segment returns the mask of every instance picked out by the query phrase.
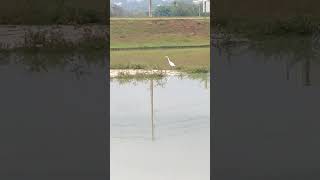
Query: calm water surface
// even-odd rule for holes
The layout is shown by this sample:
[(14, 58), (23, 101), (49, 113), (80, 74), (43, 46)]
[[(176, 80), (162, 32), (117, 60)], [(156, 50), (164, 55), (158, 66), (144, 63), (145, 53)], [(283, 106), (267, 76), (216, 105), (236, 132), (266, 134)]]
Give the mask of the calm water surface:
[(106, 180), (106, 175), (106, 123), (106, 116), (107, 98), (105, 72), (103, 57), (90, 54), (68, 54), (46, 53), (16, 54), (0, 54), (0, 81), (1, 85), (0, 96), (0, 140), (1, 144), (0, 153), (0, 179), (7, 180)]
[(175, 180), (179, 179), (188, 180), (210, 180), (210, 114), (210, 80), (206, 78), (202, 80), (185, 78), (171, 77), (158, 83), (156, 80), (149, 80), (141, 82), (120, 82), (115, 80), (111, 82), (110, 89), (111, 135), (111, 159), (110, 163), (111, 167), (111, 180), (125, 180), (129, 179), (140, 180)]
[(215, 128), (211, 130), (214, 135), (214, 149), (212, 153), (214, 157), (214, 175), (216, 180), (283, 180), (320, 179), (320, 110), (320, 72), (319, 49), (310, 41), (305, 39), (304, 41), (299, 40), (283, 41), (272, 44), (263, 43), (263, 47), (250, 47), (244, 51), (240, 46), (221, 51), (213, 49), (214, 66), (216, 74), (216, 80), (214, 83), (213, 100)]

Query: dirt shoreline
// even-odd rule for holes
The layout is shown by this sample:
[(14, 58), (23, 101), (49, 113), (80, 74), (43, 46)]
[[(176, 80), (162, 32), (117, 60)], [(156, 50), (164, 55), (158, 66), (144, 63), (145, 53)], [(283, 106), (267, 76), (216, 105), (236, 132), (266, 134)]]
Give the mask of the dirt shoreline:
[(133, 76), (140, 74), (149, 75), (158, 74), (166, 76), (178, 76), (186, 74), (187, 73), (175, 70), (152, 70), (134, 69), (111, 69), (110, 72), (110, 78), (116, 78), (122, 75), (126, 75)]

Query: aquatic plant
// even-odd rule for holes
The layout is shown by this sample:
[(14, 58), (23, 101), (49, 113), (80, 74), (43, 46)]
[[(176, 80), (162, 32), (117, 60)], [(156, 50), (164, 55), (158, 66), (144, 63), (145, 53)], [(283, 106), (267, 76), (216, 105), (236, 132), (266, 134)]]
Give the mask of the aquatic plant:
[(132, 79), (132, 78), (140, 80), (157, 79), (161, 79), (165, 77), (165, 72), (163, 71), (160, 71), (151, 73), (143, 72), (137, 72), (139, 73), (132, 74), (125, 72), (119, 72), (116, 78), (117, 79)]

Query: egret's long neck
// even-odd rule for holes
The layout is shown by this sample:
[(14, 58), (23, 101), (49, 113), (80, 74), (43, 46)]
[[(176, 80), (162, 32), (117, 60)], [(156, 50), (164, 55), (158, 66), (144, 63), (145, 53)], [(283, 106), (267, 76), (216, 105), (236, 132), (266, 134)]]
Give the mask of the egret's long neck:
[(166, 57), (168, 61), (170, 61), (169, 57)]

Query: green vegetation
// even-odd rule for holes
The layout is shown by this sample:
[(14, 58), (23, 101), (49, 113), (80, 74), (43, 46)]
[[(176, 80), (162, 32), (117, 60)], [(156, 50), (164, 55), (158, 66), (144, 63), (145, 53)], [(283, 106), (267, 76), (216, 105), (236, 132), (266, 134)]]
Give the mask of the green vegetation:
[(144, 73), (137, 73), (133, 75), (132, 75), (128, 73), (119, 73), (117, 77), (115, 78), (119, 80), (119, 79), (124, 80), (129, 79), (133, 79), (134, 77), (134, 79), (139, 81), (139, 80), (143, 81), (141, 80), (156, 79), (161, 79), (165, 77), (165, 73), (160, 71), (160, 72), (150, 74)]
[[(138, 18), (134, 19), (130, 18), (121, 18), (111, 19), (111, 49), (117, 49), (117, 51), (111, 51), (111, 69), (172, 69), (168, 64), (165, 56), (169, 56), (172, 61), (176, 64), (175, 70), (177, 70), (192, 73), (208, 72), (210, 63), (210, 53), (209, 44), (210, 32), (209, 28), (210, 20), (206, 18), (192, 18)], [(179, 48), (184, 46), (193, 46), (193, 48)]]
[(174, 69), (178, 70), (192, 72), (201, 72), (208, 71), (210, 64), (210, 48), (191, 48), (189, 49), (169, 49), (147, 50), (143, 50), (121, 51), (111, 51), (111, 69), (171, 69), (165, 57), (166, 55), (170, 57), (171, 60), (178, 66)]
[[(188, 3), (181, 1), (174, 1), (173, 3), (169, 5), (159, 6), (155, 8), (154, 12), (154, 16), (174, 16), (172, 17), (179, 16), (198, 16), (199, 14), (199, 6), (192, 3)], [(201, 9), (200, 10), (202, 13)]]
[(125, 64), (120, 64), (121, 63), (117, 64), (113, 64), (111, 65), (111, 69), (149, 69), (147, 68), (149, 67), (144, 64), (133, 64), (129, 63)]
[[(173, 0), (175, 1), (167, 0), (152, 0), (152, 5), (153, 3), (152, 10), (154, 17), (165, 16), (199, 16), (199, 9), (201, 16), (207, 16), (207, 13), (202, 13), (202, 6), (197, 5), (193, 3), (193, 0)], [(110, 12), (111, 17), (148, 17), (149, 0), (111, 0), (110, 3), (111, 7)]]
[(210, 20), (206, 18), (188, 18), (184, 19), (158, 18), (154, 19), (142, 18), (144, 19), (138, 18), (135, 19), (131, 18), (112, 18), (110, 21), (110, 28), (111, 48), (143, 48), (148, 47), (171, 46), (186, 46), (191, 45), (195, 46), (200, 45), (209, 45), (210, 29)]

